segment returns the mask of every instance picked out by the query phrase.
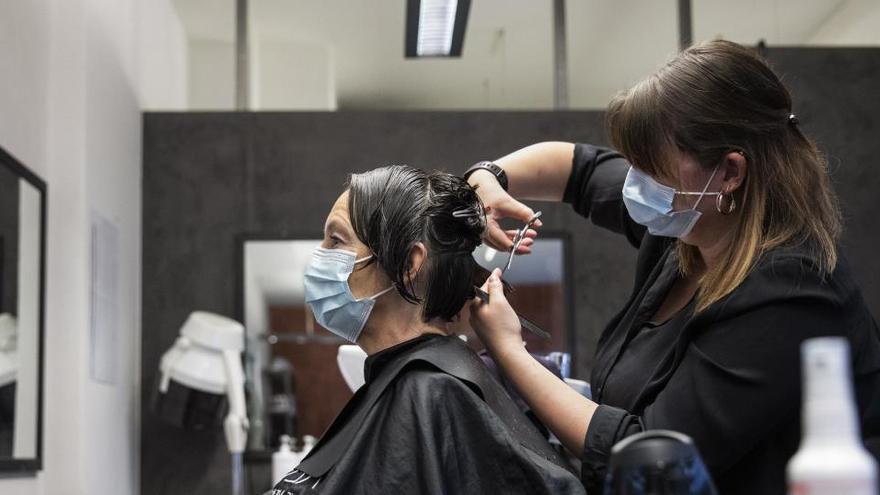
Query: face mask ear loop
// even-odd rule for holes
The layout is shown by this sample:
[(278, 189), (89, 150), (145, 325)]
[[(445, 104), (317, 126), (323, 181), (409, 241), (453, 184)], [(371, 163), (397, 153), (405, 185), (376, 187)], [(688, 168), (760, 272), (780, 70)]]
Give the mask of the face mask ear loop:
[(395, 289), (395, 284), (390, 286), (369, 298), (374, 300), (383, 295)]
[(374, 257), (373, 256), (372, 254), (371, 254), (367, 256), (359, 259), (357, 259), (354, 261), (354, 265), (356, 265), (364, 261), (366, 261)]
[(692, 210), (696, 210), (699, 204), (705, 195), (720, 166), (720, 161), (714, 169), (711, 175), (694, 206), (693, 205)]
[(355, 300), (358, 302), (371, 299), (375, 300), (381, 296), (395, 289), (395, 285), (392, 284), (391, 286), (371, 296), (361, 298)]

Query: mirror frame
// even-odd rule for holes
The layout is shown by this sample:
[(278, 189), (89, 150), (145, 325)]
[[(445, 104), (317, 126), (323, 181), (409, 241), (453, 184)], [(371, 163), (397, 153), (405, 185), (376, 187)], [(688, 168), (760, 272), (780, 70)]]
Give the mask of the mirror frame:
[[(247, 241), (287, 241), (318, 240), (323, 239), (323, 231), (312, 231), (308, 230), (296, 231), (283, 230), (272, 232), (243, 232), (235, 236), (234, 263), (235, 276), (234, 299), (234, 319), (245, 325), (245, 261), (244, 257)], [(245, 468), (254, 463), (265, 462), (267, 458), (271, 461), (272, 449), (256, 450), (246, 446), (244, 453)], [(245, 346), (242, 357), (246, 380), (250, 379), (247, 372), (247, 362), (250, 345), (246, 328), (245, 333)], [(246, 383), (246, 392), (250, 385)], [(251, 474), (246, 472), (246, 477)], [(251, 397), (247, 397), (248, 402)]]
[(0, 477), (6, 476), (17, 473), (35, 473), (42, 470), (43, 464), (44, 383), (45, 323), (46, 237), (47, 223), (47, 186), (43, 180), (0, 146), (0, 166), (5, 166), (14, 174), (29, 183), (40, 192), (40, 252), (38, 294), (39, 301), (38, 322), (37, 395), (36, 455), (32, 458), (12, 458), (0, 459)]

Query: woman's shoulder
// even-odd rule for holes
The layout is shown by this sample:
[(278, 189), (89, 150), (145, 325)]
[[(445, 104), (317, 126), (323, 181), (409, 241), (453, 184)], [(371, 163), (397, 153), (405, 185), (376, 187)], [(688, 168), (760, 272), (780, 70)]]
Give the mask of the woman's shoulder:
[(419, 423), (421, 428), (432, 430), (454, 420), (464, 414), (474, 420), (478, 417), (488, 417), (488, 408), (477, 391), (469, 387), (467, 383), (456, 377), (442, 371), (426, 362), (415, 362), (409, 364), (396, 378), (390, 389), (386, 391), (384, 402), (389, 411), (393, 410), (396, 416), (412, 418)]
[(762, 254), (744, 283), (752, 286), (761, 285), (768, 296), (815, 297), (822, 295), (832, 298), (836, 304), (843, 304), (859, 291), (846, 258), (838, 248), (837, 264), (829, 270), (823, 269), (819, 255), (807, 244), (796, 244), (776, 247)]
[(485, 386), (488, 379), (488, 370), (475, 352), (454, 335), (432, 339), (418, 354), (413, 354), (395, 379), (394, 386), (395, 394), (406, 396), (412, 401), (436, 404), (448, 404), (454, 402), (483, 403), (481, 386)]
[(841, 252), (835, 267), (829, 271), (823, 270), (814, 252), (808, 244), (778, 246), (763, 253), (740, 286), (716, 304), (716, 316), (734, 316), (747, 311), (777, 308), (781, 311), (788, 307), (794, 314), (807, 317), (811, 314), (835, 315), (842, 319), (867, 310), (858, 285), (855, 281), (845, 256)]
[(463, 341), (455, 335), (447, 335), (431, 338), (405, 356), (403, 365), (396, 374), (394, 387), (404, 389), (415, 392), (426, 388), (430, 390), (471, 390), (471, 385), (483, 382), (488, 371), (476, 353)]
[(754, 353), (754, 343), (759, 342), (780, 356), (785, 352), (797, 357), (800, 342), (808, 338), (824, 336), (843, 336), (849, 339), (853, 354), (856, 374), (862, 374), (880, 368), (880, 341), (877, 324), (863, 297), (845, 257), (841, 254), (835, 267), (830, 273), (824, 273), (810, 251), (800, 246), (785, 246), (766, 252), (743, 283), (730, 294), (695, 318), (713, 330), (700, 334), (705, 338), (718, 340), (721, 347), (729, 349), (744, 344)]
[(415, 361), (408, 364), (395, 379), (394, 388), (396, 394), (401, 394), (413, 398), (423, 399), (429, 402), (445, 401), (455, 397), (466, 396), (480, 398), (463, 380), (446, 372), (429, 362), (423, 361)]

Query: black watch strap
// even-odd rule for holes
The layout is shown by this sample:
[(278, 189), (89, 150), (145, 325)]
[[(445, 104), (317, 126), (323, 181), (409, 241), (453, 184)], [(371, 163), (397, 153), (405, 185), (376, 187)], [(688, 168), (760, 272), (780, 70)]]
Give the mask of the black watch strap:
[(471, 174), (478, 170), (486, 170), (492, 173), (496, 178), (500, 186), (506, 191), (508, 188), (508, 179), (505, 171), (498, 165), (490, 161), (482, 161), (473, 165), (463, 174), (463, 178), (467, 180)]

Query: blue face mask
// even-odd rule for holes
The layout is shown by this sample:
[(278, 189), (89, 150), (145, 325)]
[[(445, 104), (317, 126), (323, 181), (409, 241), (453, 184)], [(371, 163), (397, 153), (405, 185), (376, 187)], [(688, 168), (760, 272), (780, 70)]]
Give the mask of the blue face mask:
[[(658, 236), (681, 238), (687, 235), (692, 229), (702, 214), (697, 208), (704, 195), (718, 195), (720, 192), (706, 192), (718, 169), (717, 164), (702, 192), (687, 192), (677, 191), (673, 188), (659, 183), (648, 175), (634, 167), (630, 167), (623, 186), (623, 200), (631, 218), (638, 223), (647, 227), (650, 234)], [(691, 209), (680, 211), (673, 211), (673, 202), (675, 195), (698, 195), (699, 197)]]
[(394, 289), (392, 286), (370, 297), (359, 299), (354, 298), (348, 284), (348, 279), (356, 264), (370, 259), (372, 255), (356, 260), (356, 253), (344, 250), (319, 248), (313, 252), (312, 257), (304, 272), (305, 301), (312, 311), (318, 323), (335, 334), (355, 344), (360, 335), (378, 297)]

